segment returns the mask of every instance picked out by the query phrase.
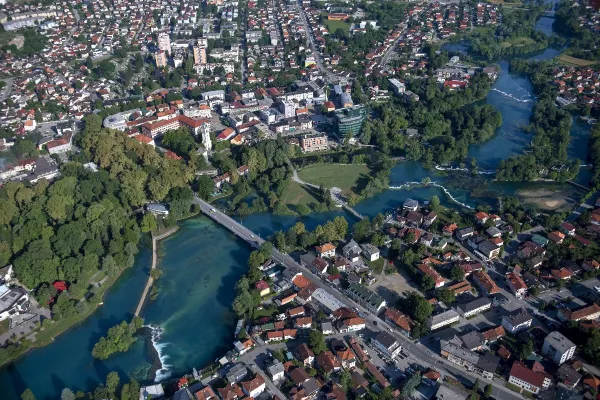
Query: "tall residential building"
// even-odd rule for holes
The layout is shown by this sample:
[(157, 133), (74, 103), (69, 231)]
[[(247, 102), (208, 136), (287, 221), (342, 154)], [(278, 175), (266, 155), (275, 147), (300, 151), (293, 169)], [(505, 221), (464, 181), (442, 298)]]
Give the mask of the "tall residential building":
[(169, 33), (163, 32), (158, 34), (158, 48), (163, 51), (167, 52), (170, 56), (171, 52), (171, 45)]
[(208, 123), (204, 123), (201, 127), (202, 142), (206, 150), (210, 151), (212, 148), (212, 144), (210, 136), (210, 129), (211, 125)]
[(290, 101), (282, 101), (280, 105), (280, 111), (284, 114), (284, 118), (292, 118), (294, 117), (296, 112), (296, 108), (294, 103)]
[(194, 46), (193, 49), (194, 60), (194, 64), (198, 65), (202, 65), (207, 64), (207, 56), (206, 47)]
[(576, 347), (576, 345), (563, 335), (557, 331), (553, 331), (544, 339), (544, 343), (542, 349), (542, 354), (550, 358), (555, 364), (560, 365), (573, 357)]
[(155, 55), (155, 62), (157, 67), (166, 67), (167, 65), (167, 53), (163, 50), (159, 50)]

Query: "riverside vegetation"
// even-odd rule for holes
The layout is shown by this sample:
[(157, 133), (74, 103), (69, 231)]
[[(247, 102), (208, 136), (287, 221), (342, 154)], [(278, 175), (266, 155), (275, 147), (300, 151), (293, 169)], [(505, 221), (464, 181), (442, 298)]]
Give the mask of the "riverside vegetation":
[[(376, 118), (370, 118), (366, 121), (360, 138), (363, 143), (376, 145), (383, 153), (405, 155), (408, 159), (422, 162), (427, 165), (440, 164), (448, 164), (454, 161), (466, 160), (469, 145), (483, 142), (491, 138), (496, 130), (502, 123), (501, 113), (490, 105), (468, 105), (483, 98), (489, 93), (491, 81), (486, 74), (476, 72), (467, 88), (460, 92), (452, 91), (440, 87), (435, 79), (417, 80), (411, 82), (409, 88), (420, 96), (421, 101), (406, 104), (397, 98), (388, 103), (375, 106)], [(417, 136), (407, 136), (403, 131), (408, 128), (414, 128), (418, 130)]]
[(543, 1), (525, 1), (522, 9), (511, 8), (503, 7), (502, 23), (490, 31), (486, 30), (476, 31), (469, 35), (470, 41), (470, 48), (474, 53), (479, 54), (489, 59), (495, 59), (504, 56), (529, 53), (545, 49), (549, 43), (548, 37), (541, 32), (535, 29), (536, 22), (548, 7)]
[(114, 353), (119, 352), (126, 352), (137, 340), (136, 336), (137, 331), (143, 326), (143, 319), (139, 317), (134, 317), (131, 323), (124, 321), (119, 324), (114, 326), (109, 329), (106, 337), (102, 336), (94, 346), (92, 353), (93, 357), (99, 359), (104, 360)]
[[(193, 163), (185, 163), (167, 158), (121, 133), (102, 130), (99, 117), (93, 115), (86, 117), (84, 131), (79, 135), (78, 144), (82, 151), (73, 157), (73, 161), (61, 165), (61, 177), (50, 183), (44, 180), (31, 185), (20, 182), (9, 182), (0, 189), (0, 260), (3, 265), (12, 263), (19, 282), (28, 288), (42, 306), (49, 306), (53, 319), (44, 321), (35, 342), (15, 341), (0, 349), (0, 365), (18, 356), (32, 346), (46, 344), (55, 336), (89, 315), (101, 300), (102, 296), (123, 270), (133, 264), (143, 232), (149, 232), (154, 225), (152, 218), (131, 212), (149, 200), (167, 201), (175, 213), (166, 220), (174, 223), (179, 216), (189, 211), (192, 193), (188, 186), (194, 178)], [(81, 166), (88, 161), (95, 161), (102, 169), (96, 173)], [(69, 290), (58, 292), (52, 284), (57, 281), (66, 281)], [(107, 277), (103, 285), (93, 285)]]

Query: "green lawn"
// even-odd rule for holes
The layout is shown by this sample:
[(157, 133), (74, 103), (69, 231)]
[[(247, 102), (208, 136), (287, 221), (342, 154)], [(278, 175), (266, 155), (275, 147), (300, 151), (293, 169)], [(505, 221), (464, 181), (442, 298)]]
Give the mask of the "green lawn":
[(336, 187), (340, 188), (343, 192), (348, 192), (352, 191), (357, 192), (366, 184), (367, 178), (370, 173), (370, 169), (365, 165), (320, 164), (316, 164), (303, 168), (298, 171), (298, 175), (303, 181), (317, 185), (322, 185), (327, 188)]
[(344, 21), (329, 20), (325, 19), (324, 24), (327, 28), (330, 34), (334, 34), (336, 30), (340, 28), (344, 30), (345, 32), (349, 32), (349, 29), (351, 24)]
[(8, 332), (9, 329), (10, 319), (6, 319), (1, 322), (0, 323), (0, 334), (4, 334), (4, 333)]
[(385, 262), (384, 258), (380, 258), (372, 262), (367, 260), (365, 260), (366, 262), (373, 271), (377, 274), (381, 274), (383, 271), (383, 267)]
[(296, 182), (292, 181), (286, 189), (282, 195), (281, 199), (285, 204), (290, 205), (294, 205), (296, 206), (302, 204), (307, 205), (310, 203), (318, 203), (319, 201), (301, 185)]

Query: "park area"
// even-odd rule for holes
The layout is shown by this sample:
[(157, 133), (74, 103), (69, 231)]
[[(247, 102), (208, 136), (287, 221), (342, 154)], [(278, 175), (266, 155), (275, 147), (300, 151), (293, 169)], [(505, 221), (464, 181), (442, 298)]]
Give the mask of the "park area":
[(311, 203), (318, 203), (319, 201), (303, 186), (296, 182), (292, 181), (282, 194), (281, 199), (282, 202), (289, 205), (301, 205), (299, 204), (308, 205)]
[(316, 164), (300, 169), (298, 173), (299, 178), (306, 182), (316, 185), (322, 185), (326, 188), (339, 187), (343, 192), (347, 193), (352, 191), (358, 193), (368, 181), (368, 177), (370, 174), (370, 170), (366, 165), (356, 164)]

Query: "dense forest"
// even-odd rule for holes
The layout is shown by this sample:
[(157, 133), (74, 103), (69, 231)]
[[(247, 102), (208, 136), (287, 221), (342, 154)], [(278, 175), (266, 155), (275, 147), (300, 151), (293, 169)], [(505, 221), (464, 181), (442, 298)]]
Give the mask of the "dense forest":
[(596, 187), (600, 186), (600, 124), (596, 124), (591, 131), (590, 134), (588, 146), (588, 159), (591, 163), (593, 167), (593, 173), (592, 182), (591, 186)]
[[(50, 183), (44, 180), (32, 185), (21, 182), (7, 182), (0, 190), (0, 261), (2, 265), (13, 263), (17, 277), (22, 284), (33, 290), (36, 297), (43, 305), (50, 304), (55, 318), (69, 317), (75, 313), (85, 311), (88, 302), (79, 302), (95, 283), (103, 278), (118, 275), (122, 269), (133, 264), (142, 232), (140, 228), (141, 215), (131, 212), (149, 200), (173, 201), (171, 206), (183, 213), (189, 210), (190, 191), (186, 184), (195, 176), (190, 168), (181, 162), (165, 158), (152, 147), (143, 145), (121, 133), (101, 131), (93, 118), (89, 118), (79, 141), (82, 151), (74, 160), (61, 166), (61, 177)], [(70, 289), (59, 294), (52, 285), (56, 281), (66, 281)], [(82, 163), (92, 160), (102, 167), (97, 173), (83, 167)]]
[(97, 129), (89, 129), (80, 140), (83, 158), (95, 162), (99, 167), (108, 171), (112, 177), (118, 178), (122, 183), (122, 197), (132, 206), (141, 206), (150, 200), (160, 201), (166, 198), (172, 188), (187, 186), (195, 178), (193, 166), (189, 166), (182, 162), (165, 157), (156, 151), (154, 147), (142, 144), (120, 132), (104, 130), (94, 127)]
[[(131, 205), (123, 195), (124, 184), (104, 171), (94, 173), (74, 163), (63, 167), (62, 176), (51, 184), (43, 180), (31, 186), (18, 182), (9, 182), (0, 189), (0, 207), (3, 211), (0, 217), (2, 227), (0, 235), (0, 256), (2, 264), (13, 262), (17, 277), (22, 284), (35, 291), (36, 296), (42, 304), (51, 303), (55, 317), (69, 317), (73, 312), (85, 310), (86, 302), (79, 303), (79, 299), (87, 292), (92, 277), (99, 271), (108, 276), (118, 274), (121, 269), (132, 264), (140, 238), (140, 230), (135, 217), (130, 216)], [(51, 284), (58, 280), (67, 281), (70, 285), (69, 291), (58, 294)]]
[[(421, 161), (427, 164), (448, 164), (454, 161), (466, 159), (469, 145), (489, 140), (502, 122), (501, 114), (490, 105), (472, 106), (468, 104), (484, 97), (489, 92), (490, 84), (489, 78), (483, 74), (476, 74), (466, 89), (460, 92), (443, 89), (434, 79), (418, 81), (412, 84), (411, 89), (419, 95), (423, 102), (406, 104), (402, 104), (397, 100), (393, 103), (376, 106), (378, 118), (368, 119), (365, 123), (361, 137), (363, 143), (377, 145), (382, 152), (387, 154), (404, 153), (409, 159)], [(417, 135), (406, 135), (406, 128), (418, 129)]]

